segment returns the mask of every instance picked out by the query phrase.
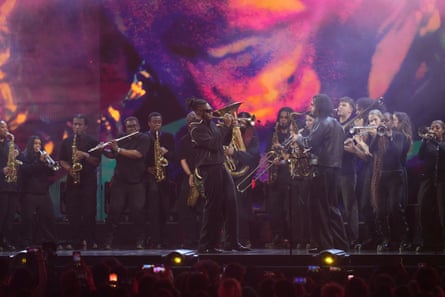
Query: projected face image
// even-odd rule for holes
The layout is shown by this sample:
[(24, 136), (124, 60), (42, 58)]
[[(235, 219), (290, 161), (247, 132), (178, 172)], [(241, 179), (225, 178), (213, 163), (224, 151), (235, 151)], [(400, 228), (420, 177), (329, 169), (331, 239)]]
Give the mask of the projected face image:
[[(324, 0), (300, 1), (242, 1), (233, 0), (229, 1), (208, 1), (198, 4), (194, 1), (160, 1), (155, 5), (140, 2), (123, 10), (119, 5), (107, 4), (108, 9), (119, 23), (122, 31), (134, 44), (138, 51), (156, 70), (160, 76), (170, 80), (179, 95), (179, 100), (186, 94), (201, 96), (210, 101), (216, 109), (235, 101), (243, 102), (242, 109), (252, 112), (263, 121), (273, 121), (275, 112), (282, 106), (290, 106), (298, 111), (307, 110), (312, 95), (322, 91), (330, 93), (333, 98), (348, 95), (362, 96), (369, 93), (374, 99), (386, 92), (400, 68), (415, 36), (436, 30), (438, 9), (435, 1), (422, 1), (418, 3), (378, 1), (373, 3), (362, 0), (343, 2)], [(413, 16), (420, 17), (423, 21), (411, 22)], [(135, 20), (133, 16), (140, 17), (144, 16), (143, 23)], [(166, 51), (161, 54), (156, 52), (162, 49)], [(157, 67), (157, 60), (163, 62)], [(143, 14), (141, 7), (146, 7)], [(136, 24), (137, 30), (132, 29)]]

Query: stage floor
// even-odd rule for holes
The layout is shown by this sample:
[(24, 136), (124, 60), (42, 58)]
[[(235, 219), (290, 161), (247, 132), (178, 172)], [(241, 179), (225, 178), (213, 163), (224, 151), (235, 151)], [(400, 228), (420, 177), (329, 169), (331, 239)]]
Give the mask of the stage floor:
[[(206, 259), (211, 259), (223, 266), (230, 263), (236, 262), (248, 267), (254, 267), (269, 271), (290, 271), (301, 274), (315, 267), (323, 267), (320, 253), (311, 253), (305, 250), (273, 249), (253, 249), (247, 252), (232, 252), (226, 251), (216, 254), (200, 254), (193, 250), (157, 249), (134, 250), (130, 249), (123, 249), (105, 250), (98, 249), (94, 250), (81, 250), (80, 252), (85, 262), (91, 266), (106, 258), (113, 257), (117, 259), (129, 269), (138, 269), (145, 264), (162, 264), (169, 265), (174, 270), (189, 269), (197, 260)], [(359, 251), (348, 251), (346, 257), (339, 257), (337, 266), (341, 267), (346, 271), (360, 271), (365, 275), (380, 267), (396, 266), (403, 264), (408, 271), (414, 271), (419, 265), (426, 264), (432, 265), (445, 270), (445, 255), (443, 251), (438, 252), (392, 251), (378, 252), (369, 250)], [(73, 250), (57, 250), (55, 260), (56, 267), (65, 268), (72, 264), (72, 258)], [(169, 258), (175, 250), (187, 254), (184, 265), (173, 265), (169, 262)], [(19, 251), (12, 252), (1, 252), (0, 257), (12, 257), (22, 253)]]

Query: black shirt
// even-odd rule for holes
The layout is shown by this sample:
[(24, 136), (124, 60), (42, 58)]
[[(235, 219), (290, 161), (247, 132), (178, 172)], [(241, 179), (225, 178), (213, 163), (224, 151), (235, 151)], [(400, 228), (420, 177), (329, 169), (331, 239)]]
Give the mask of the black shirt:
[(215, 123), (211, 121), (202, 121), (191, 123), (190, 133), (194, 148), (196, 150), (199, 157), (198, 166), (205, 166), (210, 165), (223, 164), (225, 160), (223, 145), (229, 145), (231, 141), (232, 129), (225, 126), (217, 127)]
[(119, 142), (119, 147), (125, 149), (136, 150), (142, 154), (142, 158), (134, 159), (126, 157), (120, 154), (115, 155), (116, 163), (114, 172), (113, 179), (117, 179), (129, 184), (135, 184), (143, 182), (146, 175), (146, 160), (148, 151), (151, 144), (151, 140), (146, 134), (142, 133), (138, 133), (133, 136), (127, 138)]
[(23, 163), (20, 172), (20, 188), (21, 192), (27, 193), (40, 194), (48, 193), (49, 189), (50, 182), (49, 177), (55, 174), (54, 170), (48, 167), (45, 163), (40, 160), (40, 153), (36, 152), (29, 154), (25, 151), (21, 159)]
[[(97, 179), (96, 170), (97, 166), (95, 166), (89, 162), (85, 159), (79, 160), (82, 165), (82, 169), (80, 172), (80, 184), (89, 183), (87, 184), (93, 183), (95, 184)], [(63, 140), (60, 149), (60, 160), (72, 164), (72, 155), (73, 135)], [(95, 139), (88, 135), (78, 135), (76, 141), (76, 146), (79, 151), (88, 152), (88, 150), (96, 146), (99, 142)], [(89, 154), (100, 159), (101, 152), (97, 150)], [(73, 184), (73, 177), (68, 174), (67, 179), (68, 184)]]

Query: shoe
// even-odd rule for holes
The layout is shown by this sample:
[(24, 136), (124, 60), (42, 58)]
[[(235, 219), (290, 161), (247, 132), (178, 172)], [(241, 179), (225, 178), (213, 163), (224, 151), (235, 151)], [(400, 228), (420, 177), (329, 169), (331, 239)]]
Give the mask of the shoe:
[(222, 253), (222, 251), (218, 249), (214, 248), (208, 248), (206, 249), (198, 249), (198, 253), (205, 254), (209, 254)]
[(136, 244), (135, 248), (138, 250), (140, 250), (144, 249), (144, 244), (143, 240), (138, 240), (137, 239)]
[(98, 249), (98, 247), (97, 243), (93, 243), (91, 247), (93, 249)]
[(70, 244), (66, 244), (68, 245), (65, 245), (65, 249), (68, 250), (72, 250), (73, 248), (74, 247)]
[(238, 243), (237, 245), (225, 247), (224, 248), (225, 251), (250, 251), (251, 249), (242, 245)]
[(111, 244), (110, 243), (106, 243), (104, 246), (104, 249), (107, 250), (111, 250), (112, 248)]

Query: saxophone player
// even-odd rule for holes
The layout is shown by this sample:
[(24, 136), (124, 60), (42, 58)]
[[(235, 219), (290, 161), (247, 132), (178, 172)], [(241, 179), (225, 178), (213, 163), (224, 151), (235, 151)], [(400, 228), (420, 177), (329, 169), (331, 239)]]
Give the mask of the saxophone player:
[(10, 161), (11, 157), (15, 158), (19, 153), (18, 147), (14, 143), (12, 134), (8, 133), (8, 126), (5, 120), (0, 120), (0, 166), (2, 169), (0, 175), (0, 250), (12, 250), (16, 248), (12, 244), (12, 224), (16, 208), (16, 202), (18, 199), (18, 193), (17, 182), (8, 182), (6, 177), (11, 175)]
[(144, 224), (145, 222), (142, 210), (145, 204), (145, 162), (151, 142), (150, 138), (146, 134), (139, 132), (140, 127), (139, 120), (133, 116), (129, 116), (124, 121), (125, 133), (128, 135), (137, 132), (137, 133), (118, 142), (115, 140), (110, 143), (111, 150), (102, 150), (105, 156), (116, 160), (116, 164), (111, 182), (110, 195), (110, 202), (106, 226), (105, 243), (105, 249), (112, 249), (113, 240), (120, 223), (120, 218), (126, 207), (128, 207), (136, 236), (136, 241), (135, 245), (136, 249), (144, 249)]
[[(255, 127), (252, 125), (250, 119), (253, 117), (247, 112), (241, 112), (236, 116), (238, 117), (237, 124), (240, 130), (239, 134), (232, 133), (239, 136), (241, 139), (236, 140), (244, 144), (245, 150), (237, 150), (232, 146), (225, 147), (224, 153), (236, 161), (238, 171), (230, 172), (236, 186), (246, 175), (251, 173), (251, 171), (256, 169), (258, 165), (260, 157), (260, 153), (259, 142)], [(253, 196), (253, 190), (250, 186), (245, 192), (236, 191), (238, 207), (239, 237), (240, 243), (248, 247), (251, 247), (251, 237), (250, 226), (253, 220), (252, 206)], [(243, 167), (248, 169), (244, 174), (240, 175), (237, 173), (243, 171)]]
[(161, 130), (163, 122), (162, 115), (158, 112), (151, 112), (147, 118), (147, 122), (149, 129), (146, 134), (150, 137), (151, 143), (147, 161), (147, 188), (146, 199), (150, 221), (150, 229), (149, 233), (150, 241), (150, 246), (156, 248), (161, 248), (166, 244), (163, 237), (168, 209), (173, 202), (174, 196), (174, 187), (170, 180), (169, 170), (172, 166), (175, 160), (176, 155), (174, 138), (172, 134)]
[(89, 153), (88, 150), (96, 146), (99, 142), (94, 138), (87, 134), (88, 126), (88, 118), (82, 114), (78, 114), (73, 117), (72, 124), (72, 135), (62, 141), (59, 152), (60, 166), (68, 173), (65, 191), (62, 197), (66, 205), (66, 211), (69, 224), (69, 239), (65, 247), (67, 249), (78, 248), (85, 249), (88, 247), (93, 248), (97, 248), (95, 229), (96, 227), (96, 209), (97, 175), (96, 170), (100, 162), (100, 152), (95, 152)]

